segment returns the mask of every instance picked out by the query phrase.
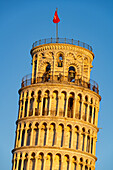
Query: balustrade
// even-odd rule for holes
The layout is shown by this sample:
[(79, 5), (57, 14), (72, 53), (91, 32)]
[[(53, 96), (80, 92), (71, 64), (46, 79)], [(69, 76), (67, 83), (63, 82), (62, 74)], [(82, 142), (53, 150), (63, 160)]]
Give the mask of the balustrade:
[[(30, 75), (25, 76), (22, 80), (21, 86), (22, 88), (33, 84), (48, 83), (57, 83), (71, 85), (79, 86), (90, 89), (91, 90), (97, 93), (98, 95), (99, 93), (99, 91), (98, 84), (94, 81), (90, 79), (89, 81), (86, 81), (85, 78), (80, 78), (82, 77), (78, 75), (75, 79), (72, 80), (74, 81), (69, 81), (69, 80), (68, 76), (62, 77), (63, 78), (59, 80), (57, 75), (55, 76), (50, 76), (50, 78), (48, 79), (46, 79), (43, 77), (32, 78), (32, 77), (31, 73)], [(34, 80), (38, 79), (37, 80), (37, 81)]]

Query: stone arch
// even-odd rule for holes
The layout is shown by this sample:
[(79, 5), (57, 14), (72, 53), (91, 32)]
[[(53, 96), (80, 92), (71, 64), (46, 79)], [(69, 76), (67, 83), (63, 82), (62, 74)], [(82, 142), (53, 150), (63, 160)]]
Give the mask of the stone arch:
[(72, 66), (75, 68), (76, 72), (76, 76), (80, 76), (80, 66), (77, 62), (76, 64), (76, 60), (75, 63), (70, 60), (71, 61), (68, 61), (66, 66), (66, 70), (69, 70), (69, 67)]
[(36, 162), (35, 153), (33, 152), (31, 153), (30, 162), (30, 168), (31, 170), (35, 170), (35, 166)]
[(60, 153), (56, 153), (55, 158), (55, 169), (57, 170), (61, 170), (61, 154)]
[(61, 122), (58, 126), (57, 140), (57, 146), (62, 147), (63, 147), (64, 139), (64, 126)]
[(60, 51), (57, 53), (56, 54), (57, 66), (59, 67), (63, 67), (64, 55), (65, 54), (61, 51)]
[(34, 146), (38, 145), (39, 135), (39, 123), (37, 122), (35, 122), (35, 125), (33, 129), (33, 141), (32, 141)]
[(54, 90), (52, 94), (51, 103), (51, 114), (52, 116), (56, 116), (57, 115), (58, 107), (58, 91), (56, 90)]
[(28, 153), (25, 153), (24, 162), (23, 169), (27, 170), (28, 164)]
[(78, 157), (74, 156), (72, 158), (72, 170), (77, 170), (77, 158)]
[(66, 168), (66, 170), (69, 170), (69, 155), (67, 154), (65, 155), (64, 156), (64, 164), (65, 168), (64, 169)]
[(63, 116), (64, 117), (65, 116), (66, 108), (66, 104), (67, 96), (67, 92), (62, 90), (61, 92), (61, 96), (60, 101), (62, 104), (59, 105), (59, 116)]
[(74, 92), (70, 92), (69, 94), (68, 105), (67, 117), (73, 118), (74, 110), (74, 105), (75, 93)]
[(52, 170), (53, 164), (53, 157), (52, 153), (48, 152), (50, 153), (47, 153), (46, 158), (46, 165), (45, 166), (47, 170)]
[(29, 123), (29, 126), (27, 130), (27, 137), (26, 146), (29, 146), (30, 144), (31, 137), (32, 125), (33, 124)]
[(66, 132), (65, 139), (65, 145), (66, 147), (71, 148), (72, 136), (72, 127), (69, 123), (66, 127), (66, 131), (65, 134)]
[(22, 130), (22, 136), (21, 143), (21, 147), (25, 145), (26, 145), (25, 140), (25, 133), (26, 123), (24, 123), (24, 126)]
[(75, 82), (76, 74), (76, 69), (74, 65), (70, 65), (68, 69), (68, 81), (71, 82)]
[(38, 166), (39, 170), (43, 170), (44, 166), (44, 153), (43, 152), (39, 152), (38, 155), (37, 164), (37, 168)]
[(79, 166), (80, 170), (83, 170), (83, 158), (81, 156)]
[(81, 119), (81, 115), (82, 101), (82, 94), (80, 92), (77, 96), (77, 100), (76, 109), (76, 116), (75, 114), (76, 118)]
[(56, 127), (55, 123), (52, 122), (49, 126), (49, 132), (48, 136), (49, 134), (48, 141), (48, 145), (53, 146), (55, 145), (55, 141), (56, 131)]
[(39, 116), (41, 111), (41, 106), (42, 96), (42, 92), (43, 91), (39, 90), (37, 92), (37, 98), (35, 110), (35, 116)]
[(45, 72), (46, 70), (45, 71), (47, 64), (49, 63), (51, 66), (51, 68), (53, 64), (51, 59), (46, 59), (40, 63), (40, 68), (41, 66), (44, 70)]
[(34, 91), (32, 89), (30, 97), (30, 101), (29, 106), (30, 104), (29, 109), (29, 116), (32, 116), (33, 114), (34, 101)]
[(86, 138), (85, 132), (85, 128), (83, 126), (81, 135), (81, 139), (82, 143), (81, 141), (82, 145), (82, 151), (84, 151), (85, 147), (85, 136)]
[(75, 59), (75, 54), (72, 52), (68, 52), (66, 55), (66, 57), (71, 57), (72, 60), (72, 58)]
[(50, 98), (50, 91), (48, 90), (46, 90), (44, 94), (43, 103), (43, 110), (42, 115), (44, 115), (44, 116), (49, 114), (49, 110)]
[(90, 139), (91, 141), (90, 134), (90, 130), (88, 130), (87, 140), (86, 147), (86, 152), (88, 152), (89, 154), (90, 150)]
[(18, 154), (19, 161), (18, 166), (18, 170), (21, 170), (22, 160), (22, 153), (21, 152), (19, 153)]
[(40, 144), (41, 146), (45, 146), (47, 142), (47, 123), (43, 123), (41, 126), (40, 139)]
[(78, 150), (79, 146), (79, 126), (77, 124), (74, 128), (74, 132), (73, 137), (74, 141), (73, 139), (73, 145), (76, 150)]

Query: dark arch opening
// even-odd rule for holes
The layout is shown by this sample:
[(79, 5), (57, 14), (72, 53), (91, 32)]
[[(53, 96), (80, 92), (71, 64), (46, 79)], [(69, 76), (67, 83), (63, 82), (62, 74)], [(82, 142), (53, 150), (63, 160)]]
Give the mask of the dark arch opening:
[(75, 78), (76, 72), (74, 67), (72, 66), (69, 67), (68, 76), (68, 81), (71, 82), (75, 82)]

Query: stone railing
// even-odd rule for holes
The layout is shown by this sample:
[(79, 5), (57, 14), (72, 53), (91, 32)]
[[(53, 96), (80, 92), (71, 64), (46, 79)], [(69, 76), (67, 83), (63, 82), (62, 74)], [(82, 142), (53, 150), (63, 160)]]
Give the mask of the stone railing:
[(39, 45), (46, 44), (55, 43), (70, 44), (82, 47), (87, 49), (91, 51), (92, 51), (92, 47), (89, 45), (85, 43), (78, 40), (63, 38), (48, 38), (46, 39), (42, 39), (34, 42), (32, 46), (32, 48), (33, 48)]
[(73, 79), (67, 76), (50, 76), (52, 75), (45, 76), (34, 78), (33, 79), (31, 74), (29, 75), (28, 75), (24, 77), (23, 77), (21, 85), (21, 87), (25, 87), (33, 84), (46, 83), (57, 83), (71, 85), (79, 86), (90, 89), (91, 90), (97, 93), (98, 95), (99, 93), (99, 89), (98, 84), (94, 81), (90, 79), (88, 82), (84, 77), (82, 79), (81, 76), (76, 76), (75, 79)]

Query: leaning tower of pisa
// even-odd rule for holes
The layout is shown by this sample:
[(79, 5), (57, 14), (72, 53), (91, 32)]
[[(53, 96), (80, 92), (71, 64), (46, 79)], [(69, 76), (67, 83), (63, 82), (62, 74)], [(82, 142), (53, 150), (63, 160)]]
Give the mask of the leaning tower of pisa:
[(18, 119), (16, 123), (16, 130), (15, 145), (13, 151), (12, 170), (95, 170), (95, 163), (97, 159), (95, 155), (98, 127), (97, 128), (98, 121), (99, 103), (101, 99), (99, 92), (98, 84), (94, 81), (90, 79), (90, 74), (92, 67), (92, 62), (94, 58), (94, 55), (92, 51), (92, 47), (82, 42), (71, 39), (55, 39), (51, 38), (37, 41), (34, 43), (30, 52), (32, 59), (32, 73), (24, 77), (22, 80), (21, 88), (19, 90), (19, 108)]

